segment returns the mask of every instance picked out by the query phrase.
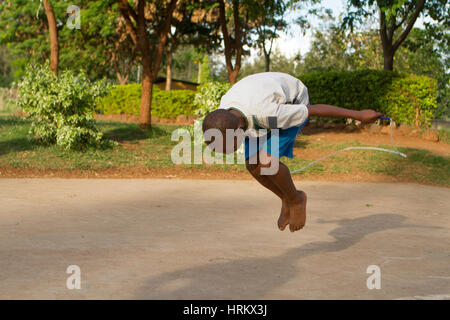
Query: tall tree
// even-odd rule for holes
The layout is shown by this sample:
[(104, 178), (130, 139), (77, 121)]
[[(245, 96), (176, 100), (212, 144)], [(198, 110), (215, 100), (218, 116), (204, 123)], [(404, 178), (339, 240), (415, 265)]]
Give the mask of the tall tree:
[(445, 25), (440, 25), (431, 29), (427, 28), (423, 29), (413, 28), (410, 35), (402, 47), (397, 54), (398, 71), (405, 72), (431, 77), (437, 80), (437, 95), (438, 109), (435, 114), (438, 118), (443, 115), (450, 116), (450, 92), (449, 88), (450, 80), (450, 75), (448, 71), (450, 66), (450, 57), (448, 53), (448, 49), (450, 40), (450, 36)]
[(9, 87), (13, 79), (12, 72), (13, 74), (11, 59), (8, 48), (5, 46), (0, 46), (0, 87)]
[[(299, 75), (299, 57), (297, 56), (291, 57), (287, 56), (277, 48), (274, 48), (271, 57), (271, 70), (275, 72), (281, 72), (290, 74), (296, 77)], [(238, 79), (242, 79), (242, 78), (252, 74), (263, 72), (265, 71), (266, 64), (265, 63), (265, 58), (263, 55), (259, 55), (254, 59), (250, 62), (244, 63), (239, 75)]]
[(378, 15), (379, 31), (383, 53), (385, 70), (393, 70), (394, 66), (394, 56), (396, 52), (406, 39), (420, 15), (426, 13), (428, 17), (441, 21), (448, 18), (448, 5), (447, 0), (352, 0), (348, 0), (348, 11), (346, 16), (343, 21), (343, 27), (348, 27), (353, 29), (355, 23), (362, 23), (366, 17)]
[(279, 33), (287, 28), (286, 13), (288, 6), (286, 1), (280, 0), (255, 0), (253, 6), (253, 10), (250, 11), (254, 21), (254, 33), (257, 35), (256, 44), (263, 54), (265, 61), (265, 70), (266, 72), (270, 71), (270, 59), (275, 39), (279, 38)]
[(171, 28), (167, 42), (165, 59), (166, 65), (166, 90), (171, 90), (172, 68), (173, 55), (180, 46), (191, 46), (195, 47), (195, 53), (200, 56), (201, 62), (205, 53), (209, 52), (214, 49), (219, 47), (220, 43), (220, 37), (215, 24), (218, 20), (214, 13), (214, 2), (209, 1), (187, 0), (183, 0), (177, 7), (174, 13)]
[[(249, 1), (241, 0), (218, 0), (219, 4), (219, 15), (223, 41), (224, 43), (224, 50), (228, 79), (231, 84), (236, 83), (241, 66), (242, 60), (242, 56), (245, 54), (244, 49), (244, 45), (249, 44), (251, 27), (250, 25), (249, 14), (251, 7)], [(234, 66), (233, 63), (233, 55), (234, 57)]]
[(381, 67), (383, 58), (380, 42), (377, 31), (373, 30), (358, 32), (343, 32), (340, 28), (339, 23), (335, 23), (331, 21), (323, 28), (317, 29), (313, 34), (310, 50), (303, 56), (302, 72), (319, 71), (344, 70), (353, 70), (363, 68), (370, 68), (375, 69)]
[[(41, 6), (40, 2), (22, 0), (8, 1), (0, 1), (0, 43), (8, 45), (11, 55), (16, 61), (12, 62), (19, 66), (25, 64), (31, 59), (35, 60), (44, 61), (50, 58), (52, 70), (57, 74), (59, 61), (59, 52), (58, 33), (55, 12), (62, 13), (62, 9), (58, 0), (51, 3), (47, 0), (43, 1), (45, 14), (39, 14)], [(19, 58), (23, 60), (18, 64)]]
[(162, 58), (167, 41), (173, 14), (177, 4), (177, 0), (163, 1), (152, 1), (138, 0), (136, 5), (132, 5), (126, 0), (118, 0), (119, 7), (120, 11), (126, 22), (128, 32), (141, 53), (142, 65), (142, 85), (139, 122), (142, 128), (146, 128), (151, 127), (151, 111), (152, 89), (161, 65)]
[(49, 0), (43, 0), (43, 3), (48, 23), (49, 34), (50, 44), (50, 67), (56, 75), (58, 73), (59, 55), (59, 45), (58, 36), (57, 25), (53, 8)]
[[(58, 69), (84, 69), (91, 80), (106, 77), (113, 80), (117, 77), (120, 81), (125, 82), (129, 68), (136, 64), (138, 57), (134, 45), (127, 34), (125, 22), (118, 10), (117, 0), (80, 0), (76, 2), (80, 9), (81, 19), (81, 29), (70, 29), (66, 23), (69, 18), (67, 11), (69, 4), (64, 0), (50, 0), (56, 22), (58, 45)], [(0, 0), (0, 44), (7, 45), (14, 66), (14, 75), (16, 79), (22, 76), (24, 67), (29, 63), (42, 63), (51, 56), (49, 33), (49, 25), (44, 7), (39, 5), (40, 1), (20, 0)]]
[(63, 28), (60, 36), (62, 51), (60, 62), (65, 66), (70, 66), (77, 69), (84, 68), (91, 78), (97, 78), (106, 77), (113, 80), (117, 79), (120, 84), (126, 84), (130, 76), (132, 68), (136, 66), (139, 62), (139, 55), (136, 47), (126, 29), (126, 23), (119, 11), (116, 0), (84, 0), (77, 2), (81, 10), (81, 28), (72, 30), (67, 28)]
[(209, 56), (206, 53), (203, 57), (202, 63), (201, 64), (200, 79), (199, 83), (205, 83), (211, 81), (211, 69)]

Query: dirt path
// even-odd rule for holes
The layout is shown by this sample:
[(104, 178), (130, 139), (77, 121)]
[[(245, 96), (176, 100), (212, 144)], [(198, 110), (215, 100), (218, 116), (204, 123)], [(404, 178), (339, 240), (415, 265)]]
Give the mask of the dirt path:
[[(357, 141), (368, 146), (377, 146), (383, 144), (388, 146), (392, 146), (390, 134), (371, 134), (367, 131), (348, 133), (343, 131), (333, 130), (310, 130), (305, 132), (307, 138), (319, 139), (324, 142), (331, 143), (345, 143)], [(394, 142), (399, 147), (407, 147), (411, 148), (424, 149), (443, 156), (450, 156), (450, 145), (443, 142), (438, 142), (428, 141), (418, 137), (398, 135), (400, 134), (394, 134)]]
[[(297, 185), (309, 194), (307, 227), (294, 234), (278, 231), (275, 225), (280, 206), (276, 198), (253, 181), (101, 179), (0, 179), (0, 299), (87, 299), (91, 298), (108, 299), (161, 299), (176, 298), (273, 299), (347, 298), (351, 299), (432, 298), (450, 298), (449, 218), (450, 190), (446, 188), (400, 183), (358, 183), (302, 182)], [(68, 265), (78, 265), (81, 270), (81, 290), (68, 290), (66, 286)], [(381, 289), (368, 290), (366, 269), (373, 264), (381, 269)]]
[[(188, 169), (180, 167), (168, 168), (151, 168), (140, 166), (138, 167), (90, 170), (86, 169), (82, 170), (72, 169), (74, 170), (42, 170), (31, 168), (16, 168), (6, 167), (0, 168), (0, 178), (8, 179), (13, 178), (27, 179), (32, 178), (51, 178), (78, 179), (82, 178), (95, 179), (163, 179), (168, 180), (181, 179), (204, 180), (250, 180), (254, 183), (254, 178), (246, 171), (211, 169), (213, 168), (192, 168)], [(311, 181), (342, 182), (394, 182), (415, 183), (414, 179), (407, 177), (398, 177), (378, 173), (374, 174), (358, 170), (353, 170), (349, 173), (326, 173), (319, 175), (311, 175), (306, 178), (300, 175), (293, 175), (293, 180), (301, 183), (306, 180)], [(428, 183), (422, 182), (422, 184), (441, 186), (430, 182)]]

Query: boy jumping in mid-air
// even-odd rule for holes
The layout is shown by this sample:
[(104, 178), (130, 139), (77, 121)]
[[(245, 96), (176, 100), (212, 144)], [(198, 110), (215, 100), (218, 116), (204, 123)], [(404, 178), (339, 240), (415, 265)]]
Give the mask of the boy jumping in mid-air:
[[(231, 141), (226, 141), (227, 129), (237, 130), (242, 129), (245, 134), (245, 152), (246, 168), (257, 181), (278, 196), (282, 202), (281, 211), (278, 221), (279, 230), (284, 230), (288, 224), (291, 232), (302, 229), (306, 221), (306, 209), (307, 197), (305, 192), (296, 189), (289, 170), (279, 159), (283, 156), (292, 158), (294, 143), (297, 135), (311, 116), (350, 118), (366, 122), (374, 121), (383, 114), (370, 110), (356, 111), (323, 104), (309, 105), (308, 89), (301, 81), (287, 74), (271, 72), (250, 75), (236, 83), (221, 99), (220, 107), (206, 116), (203, 123), (203, 130), (204, 134), (208, 129), (218, 129), (223, 135), (222, 150), (218, 149), (215, 142), (215, 151), (230, 153), (235, 151), (240, 147), (239, 139), (235, 138)], [(277, 150), (271, 150), (273, 136), (271, 131), (261, 133), (261, 129), (278, 129), (278, 137)], [(277, 172), (271, 175), (263, 174), (264, 169), (272, 166), (274, 162), (278, 162)], [(224, 148), (228, 144), (232, 144), (232, 148)], [(204, 141), (211, 146), (213, 141)]]

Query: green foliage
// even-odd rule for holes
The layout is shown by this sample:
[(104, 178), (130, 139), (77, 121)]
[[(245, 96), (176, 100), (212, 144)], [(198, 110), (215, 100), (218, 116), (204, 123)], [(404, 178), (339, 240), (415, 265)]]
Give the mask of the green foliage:
[(141, 90), (141, 85), (136, 83), (132, 84), (122, 85), (117, 85), (112, 88), (107, 96), (104, 97), (99, 100), (96, 106), (96, 110), (101, 113), (106, 114), (122, 114), (139, 115), (140, 102)]
[(17, 107), (15, 102), (16, 98), (16, 89), (2, 88), (0, 86), (0, 113), (13, 113), (19, 111)]
[(13, 80), (13, 72), (11, 64), (11, 59), (8, 48), (5, 46), (1, 46), (0, 44), (0, 87), (10, 87), (11, 84)]
[(29, 133), (31, 138), (46, 144), (56, 144), (66, 149), (78, 149), (88, 146), (97, 146), (101, 144), (102, 134), (95, 126), (94, 115), (94, 108), (96, 100), (107, 93), (108, 89), (104, 81), (100, 81), (93, 83), (88, 80), (83, 71), (77, 74), (71, 71), (63, 71), (57, 76), (52, 73), (47, 62), (43, 65), (30, 65), (26, 70), (25, 76), (18, 86), (18, 93), (17, 106), (27, 112), (32, 120), (32, 124)]
[(308, 88), (311, 104), (319, 103), (330, 104), (355, 110), (372, 109), (383, 113), (390, 117), (398, 123), (404, 123), (412, 125), (428, 125), (436, 110), (436, 81), (428, 77), (395, 73), (390, 71), (360, 70), (358, 71), (337, 71), (321, 73), (317, 72), (305, 74), (299, 77)]
[(195, 91), (189, 90), (173, 90), (167, 91), (154, 87), (153, 91), (152, 112), (156, 117), (165, 118), (175, 118), (180, 115), (193, 115), (196, 108), (194, 103)]
[(198, 92), (195, 96), (194, 102), (197, 107), (196, 114), (203, 116), (212, 111), (218, 108), (220, 103), (221, 97), (230, 89), (231, 85), (227, 82), (210, 82), (202, 85), (198, 88)]
[[(348, 71), (318, 72), (304, 74), (299, 77), (308, 88), (312, 103), (327, 103), (347, 108), (359, 110), (371, 108), (379, 111), (391, 117), (398, 123), (405, 123), (415, 125), (427, 125), (436, 110), (436, 81), (427, 77), (394, 73), (389, 71), (362, 70), (358, 71)], [(164, 118), (174, 118), (180, 115), (191, 115), (195, 114), (203, 116), (219, 107), (221, 97), (229, 90), (231, 84), (223, 82), (210, 82), (199, 86), (197, 93), (187, 90), (178, 90), (164, 91), (154, 86), (153, 92), (152, 115)], [(117, 85), (107, 97), (102, 98), (97, 105), (97, 109), (104, 114), (128, 114), (139, 115), (141, 85), (137, 84)]]
[[(297, 74), (318, 71), (333, 71), (367, 69), (383, 69), (383, 57), (381, 41), (379, 37), (379, 31), (374, 29), (350, 33), (346, 32), (341, 32), (335, 22), (331, 21), (325, 29), (315, 31), (310, 49), (303, 58), (302, 62), (297, 70)], [(425, 29), (413, 28), (404, 43), (396, 52), (394, 60), (396, 72), (427, 76), (437, 80), (437, 96), (438, 110), (435, 114), (435, 118), (440, 118), (450, 113), (449, 103), (450, 99), (449, 88), (449, 73), (447, 72), (450, 59), (446, 53), (450, 37), (444, 33), (444, 27), (435, 27), (431, 29)]]
[(439, 141), (442, 142), (447, 143), (445, 144), (450, 144), (450, 129), (440, 129), (439, 132)]
[[(302, 67), (299, 60), (299, 55), (295, 56), (291, 58), (282, 53), (278, 48), (274, 48), (271, 54), (270, 71), (275, 72), (280, 72), (287, 73), (293, 75), (299, 73)], [(264, 55), (259, 55), (251, 62), (245, 63), (239, 73), (239, 80), (245, 77), (256, 73), (265, 72), (265, 60)]]
[(349, 28), (352, 32), (355, 26), (360, 26), (367, 23), (371, 17), (378, 17), (380, 27), (379, 31), (380, 39), (382, 43), (384, 60), (384, 69), (389, 70), (393, 70), (394, 61), (393, 59), (396, 52), (403, 45), (416, 21), (419, 16), (427, 17), (424, 26), (439, 25), (443, 25), (448, 29), (450, 22), (448, 11), (448, 0), (419, 1), (415, 0), (347, 0), (347, 12), (342, 21), (342, 29)]
[[(59, 68), (76, 70), (84, 68), (90, 79), (115, 78), (117, 71), (125, 75), (128, 66), (136, 61), (136, 55), (133, 49), (134, 45), (127, 37), (123, 36), (125, 32), (125, 24), (119, 21), (120, 13), (116, 1), (108, 0), (79, 0), (74, 3), (61, 0), (52, 0), (51, 3), (58, 25), (59, 55)], [(7, 44), (11, 57), (15, 80), (20, 79), (24, 74), (25, 67), (30, 63), (44, 63), (50, 54), (50, 47), (48, 31), (48, 24), (44, 8), (40, 0), (35, 1), (25, 0), (5, 0), (0, 2), (0, 45)], [(70, 29), (67, 25), (69, 17), (67, 10), (71, 4), (77, 5), (81, 11), (81, 29)]]
[(304, 55), (301, 67), (303, 72), (345, 70), (354, 70), (367, 68), (374, 69), (382, 69), (383, 65), (383, 60), (382, 49), (377, 30), (372, 30), (349, 33), (341, 31), (339, 27), (334, 21), (332, 21), (322, 30), (319, 29), (314, 32), (310, 50)]
[[(166, 91), (154, 86), (152, 94), (152, 115), (161, 118), (175, 118), (180, 115), (193, 115), (196, 108), (194, 101), (195, 92), (190, 90), (174, 90)], [(141, 84), (130, 84), (126, 85), (117, 85), (111, 90), (109, 95), (100, 100), (96, 107), (97, 110), (104, 114), (124, 114), (139, 115), (140, 110)]]
[(210, 62), (209, 56), (205, 54), (203, 57), (201, 65), (201, 73), (200, 77), (201, 81), (202, 84), (211, 81), (211, 77), (210, 75), (211, 71)]
[[(177, 126), (153, 125), (151, 129), (143, 130), (139, 128), (139, 124), (109, 121), (99, 121), (98, 125), (108, 138), (123, 142), (133, 146), (133, 148), (124, 147), (119, 144), (110, 149), (98, 150), (89, 148), (82, 152), (74, 152), (54, 146), (46, 147), (31, 143), (25, 136), (30, 127), (30, 121), (17, 116), (0, 116), (0, 167), (33, 168), (39, 169), (66, 170), (80, 169), (99, 170), (107, 168), (118, 168), (116, 172), (120, 175), (130, 168), (144, 168), (154, 169), (165, 168), (169, 169), (175, 167), (171, 159), (171, 152), (176, 142), (170, 140), (171, 132), (181, 127)], [(438, 184), (450, 186), (450, 157), (438, 155), (422, 149), (399, 148), (409, 156), (405, 159), (394, 155), (381, 152), (366, 151), (345, 153), (328, 161), (320, 162), (300, 174), (306, 177), (322, 175), (332, 172), (350, 177), (355, 174), (365, 172), (381, 179), (387, 175), (403, 181)], [(341, 145), (326, 139), (318, 140), (316, 135), (304, 135), (301, 142), (296, 140), (296, 148), (302, 148), (306, 145), (311, 152), (322, 153), (326, 150), (337, 150), (345, 147), (362, 145), (356, 140), (349, 141)], [(184, 165), (176, 169), (185, 169), (187, 173), (192, 168), (214, 175), (217, 169), (224, 170), (245, 170), (243, 165), (203, 165)], [(283, 162), (290, 168), (294, 169), (299, 168), (311, 161), (300, 156), (292, 159), (285, 158)], [(379, 145), (379, 147), (389, 148), (389, 146)]]
[[(254, 1), (252, 9), (250, 12), (250, 16), (255, 22), (255, 28), (253, 31), (256, 36), (256, 46), (269, 57), (271, 54), (274, 40), (279, 37), (279, 33), (287, 29), (288, 24), (287, 19), (287, 15), (286, 13), (290, 4), (291, 6), (296, 2), (289, 4), (288, 2), (281, 0), (265, 0), (263, 4), (259, 1)], [(295, 21), (304, 27), (302, 16)], [(268, 64), (266, 68), (270, 68)]]
[(428, 76), (437, 80), (437, 100), (439, 110), (436, 115), (436, 118), (440, 118), (450, 114), (450, 92), (449, 88), (450, 80), (450, 75), (448, 71), (450, 63), (450, 57), (447, 52), (450, 39), (450, 34), (444, 31), (446, 27), (442, 25), (432, 28), (421, 29), (413, 28), (404, 45), (397, 53), (398, 71)]

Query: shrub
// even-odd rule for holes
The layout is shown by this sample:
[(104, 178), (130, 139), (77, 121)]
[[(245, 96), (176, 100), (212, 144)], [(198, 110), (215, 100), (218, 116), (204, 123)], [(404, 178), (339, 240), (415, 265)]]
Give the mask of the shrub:
[(31, 66), (27, 67), (24, 78), (18, 85), (18, 95), (17, 106), (26, 111), (33, 122), (29, 133), (32, 138), (42, 143), (59, 145), (67, 149), (79, 149), (86, 146), (97, 146), (101, 144), (102, 133), (97, 130), (94, 119), (94, 108), (97, 98), (106, 94), (108, 90), (104, 81), (91, 83), (82, 71), (78, 75), (71, 71), (63, 71), (57, 76), (52, 73), (47, 62), (43, 65)]
[(126, 85), (117, 85), (113, 87), (110, 91), (108, 95), (100, 99), (99, 100), (96, 106), (96, 110), (104, 114), (122, 114), (139, 115), (140, 104), (141, 88), (141, 84), (128, 84)]
[[(153, 87), (151, 112), (153, 116), (161, 118), (175, 118), (180, 115), (205, 115), (218, 107), (222, 96), (230, 87), (230, 83), (214, 82), (209, 82), (200, 86), (197, 92), (190, 90), (172, 90), (168, 91), (162, 90), (155, 86)], [(118, 85), (113, 88), (108, 96), (101, 99), (96, 107), (97, 111), (104, 114), (122, 114), (139, 115), (140, 110), (141, 84), (128, 84), (126, 85)]]
[(153, 91), (153, 95), (152, 112), (156, 117), (163, 118), (175, 118), (180, 115), (193, 115), (196, 108), (194, 103), (195, 91), (189, 90), (174, 90), (166, 91), (155, 87)]
[(197, 107), (196, 114), (200, 115), (203, 117), (208, 113), (218, 108), (220, 103), (221, 98), (230, 88), (232, 84), (225, 82), (211, 82), (203, 84), (199, 87), (194, 101)]
[[(180, 115), (193, 115), (196, 108), (194, 101), (195, 92), (191, 90), (174, 90), (166, 91), (154, 86), (152, 94), (152, 102), (151, 111), (152, 115), (161, 118), (175, 118)], [(118, 85), (113, 88), (108, 96), (101, 99), (97, 105), (96, 109), (104, 114), (129, 114), (138, 116), (140, 111), (141, 84), (129, 84), (125, 85)]]
[(311, 104), (319, 103), (330, 104), (355, 110), (372, 109), (384, 113), (398, 123), (403, 123), (415, 125), (428, 125), (437, 108), (436, 99), (436, 81), (428, 77), (395, 73), (388, 71), (366, 70), (356, 71), (316, 72), (302, 75), (298, 78), (308, 87)]
[(17, 90), (15, 89), (4, 88), (0, 87), (0, 112), (12, 113), (15, 112), (19, 111), (16, 105), (17, 94)]

